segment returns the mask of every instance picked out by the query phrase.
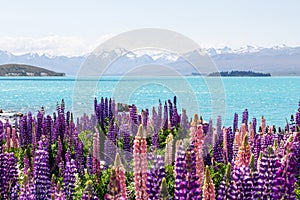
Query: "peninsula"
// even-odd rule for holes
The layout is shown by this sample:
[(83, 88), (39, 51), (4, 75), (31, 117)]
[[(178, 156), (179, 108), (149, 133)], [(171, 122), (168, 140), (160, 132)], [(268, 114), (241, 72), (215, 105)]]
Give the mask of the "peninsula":
[(0, 76), (65, 76), (65, 73), (62, 73), (56, 72), (39, 67), (29, 65), (21, 64), (3, 64), (5, 65), (0, 65)]

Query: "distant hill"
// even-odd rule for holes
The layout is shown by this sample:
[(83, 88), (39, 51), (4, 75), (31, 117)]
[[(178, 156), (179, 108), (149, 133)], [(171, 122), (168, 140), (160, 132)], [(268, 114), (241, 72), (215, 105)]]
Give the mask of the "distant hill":
[(60, 73), (49, 70), (42, 68), (34, 66), (29, 65), (15, 64), (6, 64), (4, 65), (0, 65), (0, 76), (65, 76), (65, 73)]
[(229, 71), (231, 72), (225, 71), (227, 72), (217, 72), (211, 73), (207, 76), (216, 76), (233, 77), (269, 77), (272, 75), (269, 73), (264, 73), (249, 71)]

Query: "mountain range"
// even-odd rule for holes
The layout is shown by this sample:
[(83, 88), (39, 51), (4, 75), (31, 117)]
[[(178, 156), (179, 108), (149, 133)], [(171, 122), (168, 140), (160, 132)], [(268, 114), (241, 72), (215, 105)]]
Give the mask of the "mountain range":
[[(233, 49), (229, 47), (219, 48), (209, 48), (205, 50), (217, 67), (219, 71), (244, 70), (248, 70), (266, 73), (270, 73), (273, 75), (300, 75), (300, 47), (291, 47), (283, 45), (266, 48), (247, 45), (238, 49)], [(117, 70), (110, 70), (111, 75), (117, 74), (121, 67), (122, 70), (127, 70), (134, 65), (148, 65), (152, 64), (157, 65), (170, 65), (179, 70), (182, 74), (189, 75), (194, 72), (187, 61), (175, 54), (163, 52), (129, 52), (124, 49), (115, 49), (117, 50), (105, 51), (96, 57), (102, 60), (108, 60), (112, 58), (117, 58), (111, 66), (118, 66)], [(30, 53), (19, 55), (15, 55), (9, 52), (0, 50), (0, 64), (23, 64), (39, 66), (49, 70), (63, 72), (68, 75), (76, 75), (81, 66), (88, 57), (90, 55), (67, 57), (69, 56), (55, 56), (43, 54)], [(191, 51), (183, 55), (187, 58), (192, 59), (195, 57), (195, 52)]]

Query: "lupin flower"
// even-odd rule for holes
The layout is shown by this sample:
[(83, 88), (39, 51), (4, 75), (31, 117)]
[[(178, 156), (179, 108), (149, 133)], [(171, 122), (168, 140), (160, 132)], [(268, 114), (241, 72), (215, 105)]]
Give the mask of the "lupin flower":
[(180, 124), (180, 126), (182, 129), (182, 131), (179, 136), (181, 137), (179, 138), (183, 138), (186, 137), (187, 131), (188, 130), (190, 126), (189, 125), (189, 120), (185, 109), (182, 109)]
[(6, 153), (2, 154), (2, 159), (0, 158), (2, 160), (0, 164), (2, 169), (0, 170), (2, 171), (1, 174), (1, 197), (4, 199), (10, 199), (11, 195), (13, 191), (12, 190), (17, 183), (18, 185), (18, 176), (17, 161), (15, 157), (13, 152), (8, 152), (10, 153)]
[(160, 199), (163, 200), (171, 200), (171, 198), (168, 191), (168, 187), (167, 185), (166, 178), (163, 178), (161, 183), (160, 192)]
[(224, 162), (223, 155), (223, 148), (222, 150), (221, 145), (219, 139), (219, 138), (215, 132), (214, 137), (213, 153), (213, 157), (215, 161), (221, 163), (219, 162)]
[(166, 139), (166, 146), (165, 159), (165, 163), (169, 165), (172, 164), (173, 158), (173, 135), (170, 133)]
[(295, 194), (295, 190), (296, 177), (298, 173), (298, 168), (294, 166), (297, 166), (297, 159), (294, 153), (294, 149), (293, 148), (291, 138), (287, 143), (285, 149), (286, 147), (286, 151), (284, 156), (281, 160), (279, 164), (279, 168), (276, 173), (276, 179), (274, 184), (273, 191), (272, 195), (274, 200), (288, 199), (292, 200), (296, 200)]
[(262, 199), (272, 199), (272, 196), (274, 192), (274, 188), (273, 187), (275, 183), (276, 177), (276, 173), (278, 169), (278, 159), (274, 153), (274, 151), (272, 147), (268, 147), (263, 153), (259, 163), (259, 175), (257, 193), (257, 198)]
[(97, 128), (95, 128), (95, 135), (93, 139), (93, 169), (94, 173), (99, 174), (100, 172), (100, 134)]
[(200, 184), (202, 184), (203, 179), (204, 175), (204, 164), (202, 154), (203, 156), (203, 150), (202, 152), (203, 146), (203, 129), (202, 125), (199, 125), (195, 134), (194, 135), (193, 141), (194, 145), (194, 150), (196, 158), (196, 174), (198, 178)]
[(120, 155), (117, 152), (114, 164), (114, 168), (116, 173), (116, 178), (120, 187), (120, 192), (123, 199), (126, 200), (127, 198), (126, 184), (125, 175), (125, 170), (123, 165), (121, 161)]
[(220, 145), (222, 145), (223, 141), (223, 135), (222, 124), (222, 120), (221, 116), (218, 116), (217, 120), (216, 131)]
[(195, 155), (193, 148), (189, 147), (186, 151), (183, 144), (179, 144), (176, 157), (176, 161), (175, 168), (176, 172), (175, 183), (175, 199), (182, 200), (189, 199), (196, 200), (201, 199), (201, 193), (200, 186), (197, 175), (196, 174)]
[(168, 111), (167, 102), (165, 102), (164, 106), (163, 119), (162, 124), (163, 122), (162, 126), (163, 130), (167, 130), (168, 128)]
[(248, 115), (249, 117), (248, 111), (249, 110), (245, 109), (242, 116), (242, 124), (243, 122), (246, 126), (246, 131), (248, 131)]
[(34, 164), (34, 195), (36, 200), (44, 200), (51, 199), (50, 190), (50, 185), (51, 187), (50, 180), (49, 157), (48, 152), (49, 151), (46, 151), (42, 141), (39, 141), (39, 144), (38, 149), (35, 153)]
[(130, 108), (130, 131), (132, 136), (135, 136), (137, 134), (138, 128), (138, 118), (137, 109), (135, 105), (133, 104)]
[(266, 125), (266, 121), (263, 115), (261, 118), (261, 127), (260, 125), (262, 133), (264, 134), (265, 132)]
[(232, 183), (231, 178), (231, 165), (232, 164), (228, 163), (226, 169), (226, 171), (223, 177), (223, 180), (221, 181), (219, 186), (217, 200), (226, 200), (231, 198), (231, 187)]
[(235, 163), (235, 167), (249, 166), (251, 154), (251, 148), (248, 141), (248, 137), (247, 133), (244, 137), (242, 144), (239, 148), (237, 157)]
[(34, 195), (33, 194), (31, 180), (29, 175), (30, 173), (30, 171), (28, 170), (24, 177), (23, 182), (20, 193), (20, 200), (29, 200), (34, 199)]
[(146, 183), (147, 183), (147, 143), (143, 133), (143, 126), (141, 125), (140, 124), (139, 129), (137, 134), (135, 137), (133, 149), (134, 169), (134, 176), (135, 188), (136, 188), (135, 192), (135, 196), (137, 200), (149, 199), (148, 198), (147, 187)]
[(121, 190), (119, 182), (117, 178), (116, 172), (114, 167), (113, 166), (111, 170), (110, 181), (108, 187), (109, 193), (106, 194), (104, 198), (106, 200), (119, 200), (123, 199), (121, 194)]
[(130, 134), (129, 128), (127, 124), (123, 124), (122, 128), (123, 136), (124, 143), (123, 144), (124, 159), (128, 162), (130, 162), (130, 161), (132, 157), (132, 148)]
[(82, 200), (98, 200), (98, 198), (95, 193), (94, 191), (93, 182), (90, 180), (88, 180), (86, 184), (86, 186), (82, 195)]
[(77, 146), (77, 151), (75, 157), (76, 155), (77, 168), (78, 172), (81, 177), (84, 175), (84, 151), (83, 142), (81, 141), (79, 141), (77, 145), (78, 147)]
[(206, 167), (204, 181), (203, 185), (202, 194), (203, 200), (214, 200), (216, 199), (215, 192), (215, 188), (214, 184), (210, 175), (209, 167), (207, 165)]
[(19, 144), (18, 143), (18, 136), (15, 128), (12, 128), (12, 147), (14, 148), (18, 148)]
[(233, 127), (233, 131), (235, 134), (237, 127), (238, 129), (238, 115), (236, 112), (234, 115)]
[(148, 121), (149, 112), (147, 108), (146, 110), (142, 110), (141, 116), (142, 118), (142, 124), (144, 129), (148, 128), (147, 127)]
[(147, 177), (147, 183), (148, 191), (147, 191), (149, 195), (149, 200), (153, 200), (160, 199), (160, 189), (162, 181), (162, 180), (165, 176), (165, 169), (163, 160), (162, 156), (158, 155), (156, 155), (154, 159), (154, 162), (150, 169), (148, 170)]
[[(227, 160), (230, 164), (232, 162), (233, 158), (233, 150), (234, 136), (233, 132), (231, 128), (230, 126), (229, 128), (225, 129), (224, 127), (224, 134), (226, 130), (226, 137), (224, 137), (224, 140), (226, 139), (226, 140), (227, 148), (226, 146), (227, 152)], [(224, 142), (224, 146), (225, 146), (225, 142)]]
[(72, 158), (71, 161), (67, 161), (66, 164), (64, 172), (64, 193), (69, 200), (71, 200), (73, 199), (75, 184), (76, 179), (75, 174), (77, 172), (75, 164), (75, 162)]
[(254, 131), (254, 135), (256, 135), (257, 132), (256, 131), (257, 121), (255, 117), (254, 117), (252, 121), (253, 131)]
[(55, 185), (52, 195), (52, 199), (59, 200), (64, 200), (68, 199), (69, 200), (73, 198), (68, 197), (67, 199), (64, 193), (61, 188), (60, 184), (59, 183)]
[(109, 130), (107, 136), (107, 138), (105, 140), (104, 147), (105, 155), (104, 159), (105, 161), (105, 165), (108, 166), (112, 164), (116, 154), (116, 134), (114, 126), (114, 119), (112, 119), (110, 123)]
[(247, 166), (241, 165), (243, 166), (234, 166), (234, 168), (232, 174), (232, 182), (231, 195), (231, 199), (235, 199), (239, 200), (240, 199), (249, 200), (253, 199), (253, 192), (254, 190), (252, 177), (250, 175), (250, 168)]

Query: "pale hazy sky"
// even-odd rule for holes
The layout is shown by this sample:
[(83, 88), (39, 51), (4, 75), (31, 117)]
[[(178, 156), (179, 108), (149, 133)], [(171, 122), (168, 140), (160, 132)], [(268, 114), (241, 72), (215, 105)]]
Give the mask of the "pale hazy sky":
[(77, 55), (89, 52), (104, 40), (112, 36), (123, 32), (141, 28), (163, 28), (179, 32), (191, 38), (204, 47), (219, 47), (228, 46), (236, 48), (246, 45), (254, 45), (266, 47), (283, 44), (291, 46), (300, 46), (300, 0), (251, 0), (247, 1), (227, 0), (209, 0), (205, 1), (195, 0), (186, 1), (166, 0), (153, 0), (149, 1), (137, 0), (102, 1), (98, 0), (77, 1), (73, 0), (53, 0), (49, 1), (33, 0), (0, 0), (0, 49), (10, 51), (14, 53), (34, 52), (54, 54)]

